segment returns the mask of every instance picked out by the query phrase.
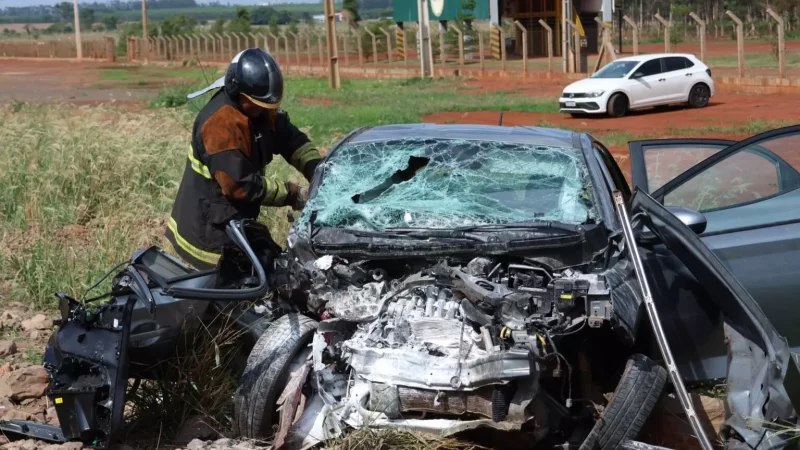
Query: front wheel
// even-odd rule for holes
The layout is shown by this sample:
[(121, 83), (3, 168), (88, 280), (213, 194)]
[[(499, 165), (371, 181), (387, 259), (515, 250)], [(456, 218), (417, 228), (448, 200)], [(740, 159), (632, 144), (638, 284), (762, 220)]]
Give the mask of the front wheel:
[(607, 113), (612, 117), (623, 117), (628, 111), (629, 106), (628, 99), (625, 95), (618, 93), (611, 96), (608, 102), (607, 107)]
[(702, 84), (697, 84), (691, 89), (689, 96), (689, 105), (694, 108), (701, 108), (707, 106), (709, 102), (710, 96), (710, 90), (706, 85)]
[(667, 379), (667, 371), (644, 355), (636, 354), (630, 357), (612, 398), (589, 434), (581, 446), (579, 450), (615, 450), (623, 441), (636, 438), (659, 400), (665, 387)]
[(289, 375), (298, 365), (303, 363), (310, 353), (309, 346), (318, 324), (315, 320), (298, 314), (287, 314), (274, 321), (271, 325), (261, 336), (250, 354), (235, 397), (235, 424), (241, 436), (254, 439), (267, 437), (272, 434), (273, 425), (277, 424), (276, 402), (286, 386)]

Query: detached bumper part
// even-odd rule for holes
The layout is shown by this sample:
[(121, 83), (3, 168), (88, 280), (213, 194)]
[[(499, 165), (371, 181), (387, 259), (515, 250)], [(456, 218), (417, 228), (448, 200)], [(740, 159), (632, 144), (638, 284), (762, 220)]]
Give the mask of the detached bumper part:
[(39, 422), (18, 420), (12, 420), (10, 421), (0, 421), (0, 434), (12, 438), (21, 438), (19, 439), (29, 438), (58, 443), (64, 443), (66, 440), (60, 427), (56, 425), (44, 424)]

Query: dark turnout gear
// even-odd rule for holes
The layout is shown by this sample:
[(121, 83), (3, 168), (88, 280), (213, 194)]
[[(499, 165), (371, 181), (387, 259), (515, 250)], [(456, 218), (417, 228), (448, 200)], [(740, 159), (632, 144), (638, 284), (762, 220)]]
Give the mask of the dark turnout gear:
[(261, 206), (301, 206), (304, 202), (300, 188), (294, 183), (277, 181), (265, 178), (265, 167), (278, 153), (309, 180), (321, 159), (319, 152), (312, 146), (308, 137), (291, 123), (287, 112), (273, 108), (257, 118), (247, 117), (227, 86), (216, 93), (196, 118), (184, 173), (174, 205), (166, 235), (180, 256), (199, 269), (211, 268), (217, 263), (224, 245), (230, 241), (224, 228), (231, 219), (258, 218)]
[(256, 104), (264, 108), (273, 109), (278, 108), (282, 99), (283, 91), (283, 78), (279, 66), (269, 53), (259, 48), (251, 48), (240, 53), (235, 61), (230, 64), (225, 76), (225, 87), (230, 96), (235, 98), (237, 94), (242, 94)]

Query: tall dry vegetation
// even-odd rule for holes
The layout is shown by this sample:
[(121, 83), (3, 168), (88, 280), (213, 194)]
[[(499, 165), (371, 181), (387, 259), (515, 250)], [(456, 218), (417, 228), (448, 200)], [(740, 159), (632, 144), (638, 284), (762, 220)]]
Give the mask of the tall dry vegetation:
[[(0, 170), (0, 299), (15, 299), (37, 308), (54, 306), (53, 293), (60, 290), (79, 297), (92, 281), (115, 264), (128, 258), (138, 247), (159, 245), (172, 250), (162, 236), (184, 168), (193, 117), (184, 110), (125, 111), (107, 107), (83, 108), (13, 104), (0, 109), (0, 139), (3, 149)], [(279, 242), (284, 240), (287, 226), (285, 211), (273, 210), (266, 213)], [(291, 170), (286, 164), (276, 164), (269, 169), (280, 177), (288, 177)]]

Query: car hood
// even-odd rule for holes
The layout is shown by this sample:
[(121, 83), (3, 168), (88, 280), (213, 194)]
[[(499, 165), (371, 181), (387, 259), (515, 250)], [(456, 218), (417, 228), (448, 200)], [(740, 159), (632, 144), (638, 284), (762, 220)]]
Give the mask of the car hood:
[(617, 87), (623, 79), (603, 78), (587, 78), (573, 83), (569, 85), (564, 89), (564, 93), (583, 93), (598, 90), (608, 90)]

